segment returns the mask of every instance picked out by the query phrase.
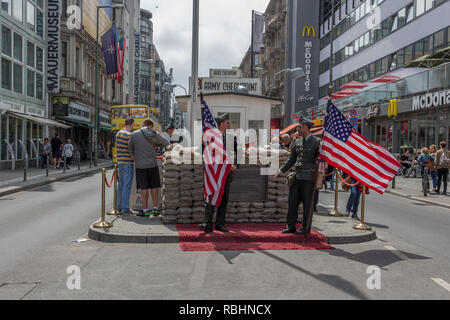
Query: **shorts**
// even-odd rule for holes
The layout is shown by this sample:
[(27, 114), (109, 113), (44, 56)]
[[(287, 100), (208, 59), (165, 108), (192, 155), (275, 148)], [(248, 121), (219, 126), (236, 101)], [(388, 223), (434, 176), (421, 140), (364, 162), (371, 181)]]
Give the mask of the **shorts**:
[(53, 152), (52, 155), (54, 159), (58, 159), (62, 158), (62, 153), (60, 152)]
[(156, 168), (144, 169), (140, 169), (136, 168), (136, 175), (137, 189), (143, 190), (156, 189), (161, 188), (161, 183), (159, 171), (159, 167), (154, 167)]

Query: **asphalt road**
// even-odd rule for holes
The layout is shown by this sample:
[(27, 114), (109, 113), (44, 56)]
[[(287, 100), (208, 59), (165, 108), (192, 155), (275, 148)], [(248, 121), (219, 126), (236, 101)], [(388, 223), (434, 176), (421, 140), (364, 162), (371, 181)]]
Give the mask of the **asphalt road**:
[[(0, 199), (0, 299), (260, 299), (450, 299), (450, 288), (446, 288), (450, 280), (450, 268), (448, 228), (450, 213), (441, 208), (417, 205), (402, 198), (372, 196), (368, 201), (368, 221), (378, 226), (379, 240), (364, 244), (336, 246), (336, 250), (324, 251), (279, 251), (181, 252), (178, 244), (138, 245), (117, 245), (94, 242), (72, 243), (76, 238), (87, 237), (88, 226), (100, 216), (100, 175), (83, 176)], [(368, 288), (369, 266), (378, 266), (381, 276), (379, 289)], [(80, 269), (80, 289), (70, 290), (71, 279), (71, 265)], [(322, 194), (321, 203), (330, 204), (332, 194)], [(108, 197), (108, 208), (112, 202)]]

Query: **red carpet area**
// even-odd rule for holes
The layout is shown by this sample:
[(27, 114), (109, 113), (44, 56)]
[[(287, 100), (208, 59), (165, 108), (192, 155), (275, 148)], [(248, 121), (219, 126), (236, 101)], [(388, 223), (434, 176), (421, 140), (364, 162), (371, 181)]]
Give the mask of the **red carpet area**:
[(286, 227), (282, 224), (259, 224), (243, 225), (237, 224), (226, 226), (231, 232), (225, 233), (214, 231), (214, 233), (206, 234), (198, 229), (198, 225), (176, 225), (179, 236), (179, 244), (182, 251), (225, 251), (229, 250), (238, 251), (275, 250), (330, 250), (335, 248), (328, 244), (325, 236), (313, 230), (304, 244), (304, 236), (290, 234), (286, 236), (280, 232)]

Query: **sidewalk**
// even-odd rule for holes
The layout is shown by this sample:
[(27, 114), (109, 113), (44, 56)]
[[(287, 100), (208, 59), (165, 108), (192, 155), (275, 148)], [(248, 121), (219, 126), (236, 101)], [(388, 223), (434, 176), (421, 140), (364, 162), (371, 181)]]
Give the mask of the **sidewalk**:
[[(424, 202), (433, 205), (444, 207), (450, 209), (450, 196), (446, 196), (429, 193), (427, 197), (425, 197), (422, 191), (422, 180), (419, 178), (405, 178), (397, 176), (395, 181), (396, 187), (395, 189), (392, 189), (392, 183), (389, 187), (386, 192), (394, 195), (415, 200)], [(430, 187), (432, 191), (432, 182), (430, 178)], [(441, 193), (443, 190), (443, 186), (441, 183)], [(450, 194), (450, 190), (448, 190), (448, 194)]]
[(111, 160), (100, 159), (97, 168), (92, 163), (92, 168), (89, 161), (82, 161), (80, 165), (80, 170), (78, 170), (78, 166), (76, 163), (72, 165), (70, 170), (66, 170), (66, 172), (62, 169), (57, 170), (49, 166), (48, 173), (48, 178), (45, 169), (38, 169), (35, 167), (30, 167), (27, 171), (27, 181), (24, 181), (24, 172), (23, 168), (18, 168), (14, 171), (10, 170), (0, 170), (0, 197), (39, 186), (71, 178), (80, 174), (84, 174), (94, 172), (104, 168), (113, 167)]

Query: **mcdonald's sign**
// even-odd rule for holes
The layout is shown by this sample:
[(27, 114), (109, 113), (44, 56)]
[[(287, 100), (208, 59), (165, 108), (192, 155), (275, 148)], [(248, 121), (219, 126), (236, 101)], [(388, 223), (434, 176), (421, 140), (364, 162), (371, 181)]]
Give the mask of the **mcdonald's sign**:
[(388, 117), (392, 117), (390, 116), (396, 117), (398, 114), (398, 101), (397, 99), (393, 99), (389, 101), (388, 112)]
[(312, 37), (315, 38), (316, 38), (316, 34), (314, 26), (308, 25), (310, 26), (306, 25), (303, 29), (302, 35), (304, 38), (306, 34), (306, 32), (308, 37), (311, 37), (311, 31), (312, 33)]

